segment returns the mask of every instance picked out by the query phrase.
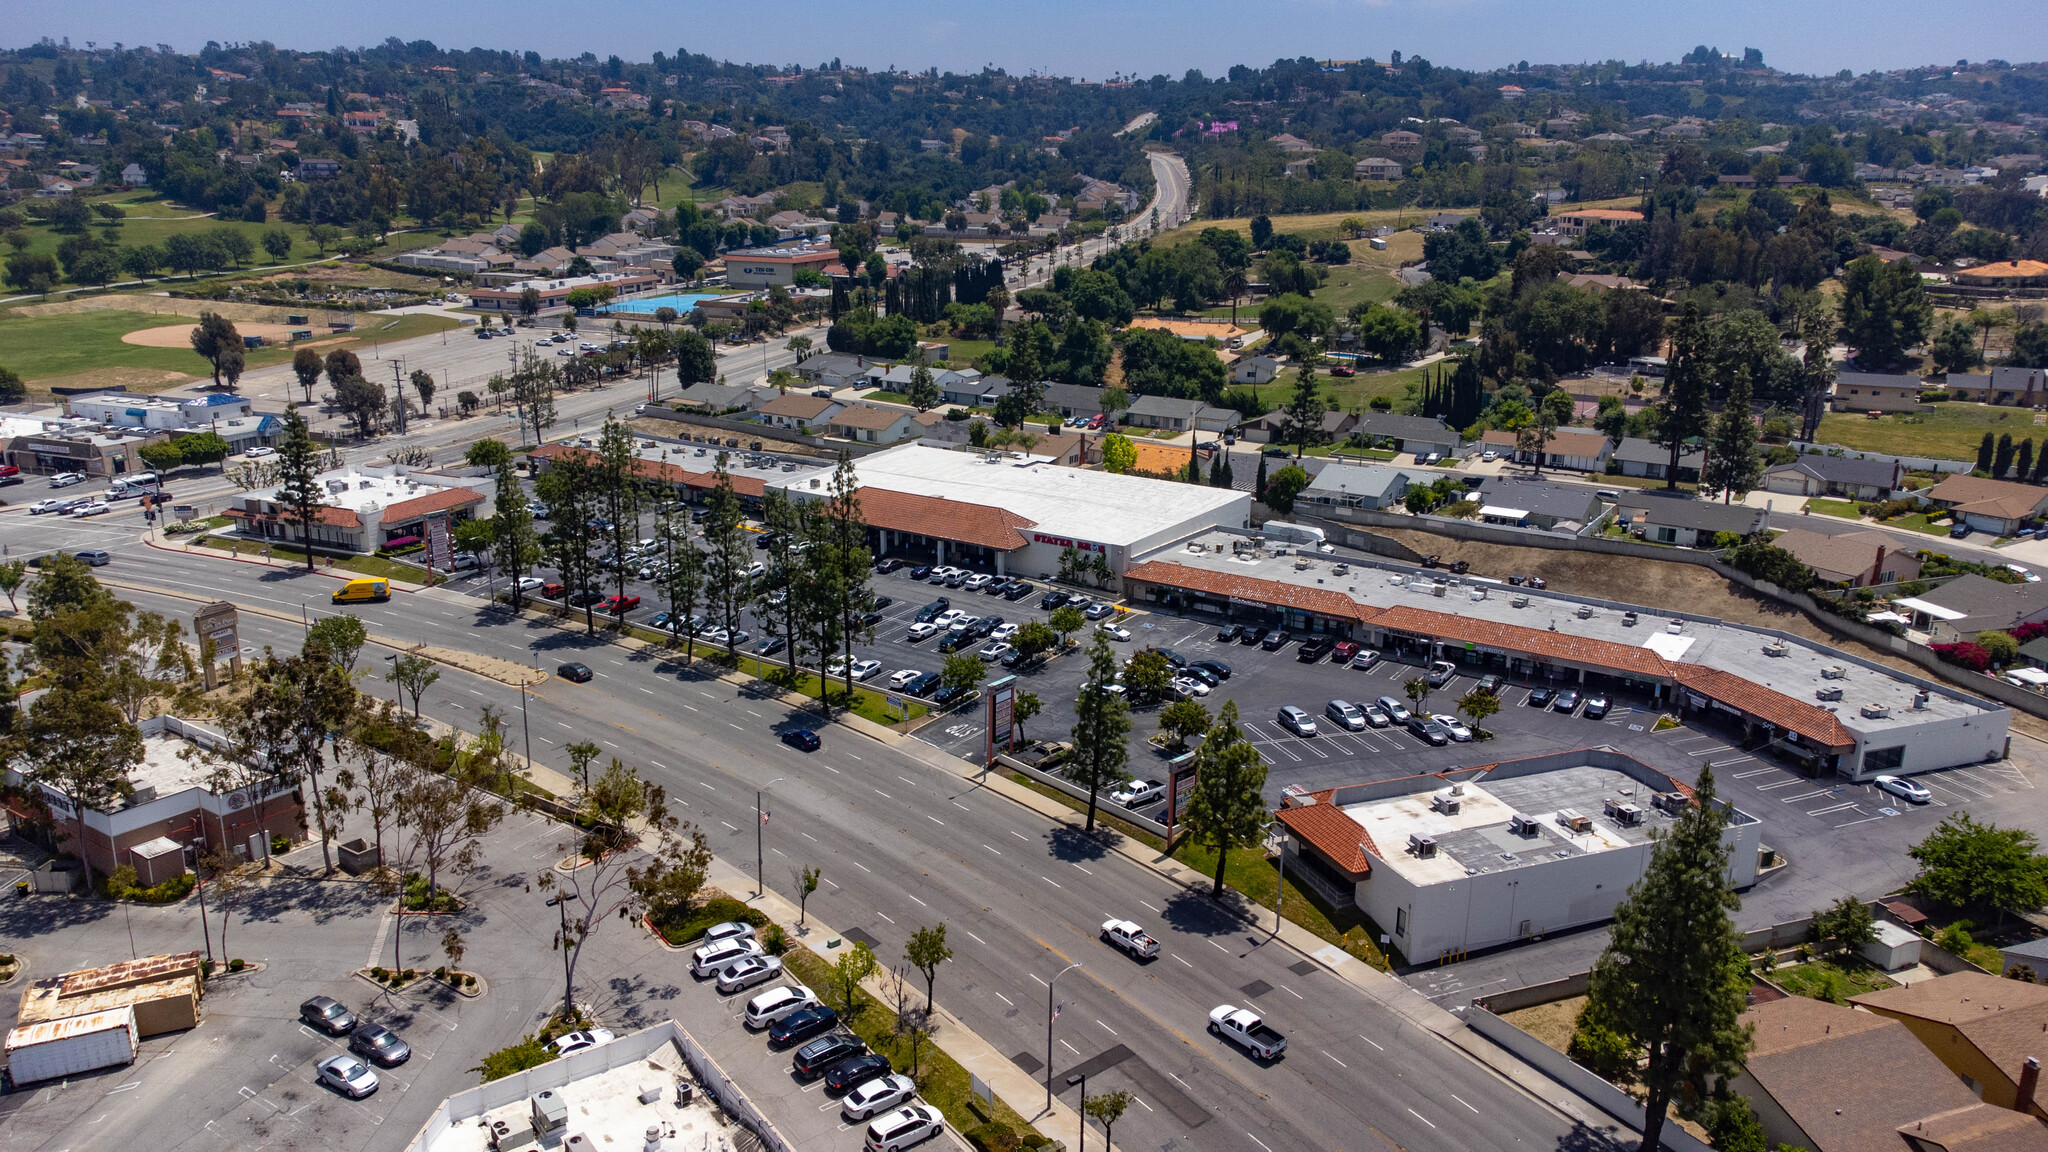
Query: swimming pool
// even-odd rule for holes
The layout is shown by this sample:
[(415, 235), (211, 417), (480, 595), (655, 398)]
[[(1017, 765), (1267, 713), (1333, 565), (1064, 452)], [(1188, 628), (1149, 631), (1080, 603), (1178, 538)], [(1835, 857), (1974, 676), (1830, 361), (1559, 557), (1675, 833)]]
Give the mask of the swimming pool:
[(684, 314), (696, 308), (699, 301), (718, 298), (718, 293), (671, 293), (671, 294), (614, 301), (604, 310), (609, 312), (652, 315), (663, 307), (673, 308), (680, 314)]

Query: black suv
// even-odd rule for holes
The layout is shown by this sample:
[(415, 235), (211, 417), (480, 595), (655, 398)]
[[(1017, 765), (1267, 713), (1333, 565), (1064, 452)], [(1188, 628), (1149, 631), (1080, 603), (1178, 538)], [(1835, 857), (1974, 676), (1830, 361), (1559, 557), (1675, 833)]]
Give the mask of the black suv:
[(915, 622), (926, 623), (933, 621), (936, 617), (950, 608), (950, 599), (942, 596), (938, 598), (919, 609), (914, 618)]
[(837, 1023), (838, 1015), (832, 1008), (821, 1005), (813, 1005), (798, 1010), (771, 1023), (767, 1033), (770, 1044), (777, 1047), (784, 1047), (829, 1028)]
[(1065, 604), (1069, 597), (1067, 593), (1058, 590), (1054, 590), (1046, 593), (1039, 601), (1039, 609), (1044, 610), (1050, 610), (1055, 609)]
[(1312, 638), (1303, 642), (1298, 649), (1298, 659), (1302, 662), (1315, 662), (1326, 656), (1334, 648), (1335, 642), (1332, 638), (1326, 636)]
[(1157, 647), (1152, 649), (1165, 658), (1170, 665), (1177, 670), (1186, 667), (1189, 661), (1171, 648)]
[(1003, 598), (1010, 601), (1014, 601), (1029, 595), (1035, 590), (1035, 586), (1025, 580), (1014, 580), (1002, 593)]
[(842, 1094), (872, 1079), (891, 1074), (894, 1068), (888, 1058), (877, 1053), (869, 1052), (843, 1060), (832, 1066), (825, 1076), (825, 1087), (827, 1092), (836, 1095)]
[(861, 1040), (847, 1032), (835, 1032), (813, 1040), (798, 1049), (792, 1061), (793, 1072), (804, 1081), (814, 1079), (840, 1061), (865, 1051), (865, 1045)]
[(915, 696), (923, 696), (937, 689), (942, 679), (940, 672), (926, 672), (908, 683), (904, 688), (904, 693)]

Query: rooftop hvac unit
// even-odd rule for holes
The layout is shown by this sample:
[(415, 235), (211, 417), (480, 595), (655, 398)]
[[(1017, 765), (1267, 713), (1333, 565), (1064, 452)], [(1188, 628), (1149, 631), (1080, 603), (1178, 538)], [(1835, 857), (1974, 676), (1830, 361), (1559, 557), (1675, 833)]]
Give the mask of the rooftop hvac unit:
[(1511, 597), (1511, 606), (1517, 608), (1522, 608), (1528, 606), (1529, 598), (1525, 595), (1518, 595)]
[(1863, 718), (1872, 719), (1886, 718), (1889, 714), (1889, 709), (1886, 705), (1872, 703), (1864, 705), (1860, 708), (1860, 714)]
[(1633, 627), (1638, 621), (1638, 615), (1634, 612), (1625, 612), (1622, 617), (1622, 622), (1624, 626)]
[(1815, 693), (1815, 699), (1823, 701), (1839, 701), (1843, 699), (1844, 689), (1839, 685), (1819, 688)]
[(1689, 801), (1686, 793), (1675, 791), (1653, 793), (1651, 797), (1652, 806), (1663, 812), (1675, 814), (1683, 810)]
[(1469, 599), (1474, 602), (1480, 602), (1487, 599), (1487, 594), (1485, 589), (1476, 587), (1469, 590)]
[(1845, 679), (1847, 674), (1846, 667), (1839, 665), (1833, 665), (1823, 669), (1821, 675), (1823, 679), (1832, 680), (1838, 680)]
[(534, 1131), (543, 1137), (566, 1129), (568, 1111), (566, 1101), (554, 1090), (544, 1090), (531, 1098)]
[(1433, 795), (1431, 799), (1431, 806), (1433, 810), (1445, 815), (1456, 815), (1461, 811), (1462, 799), (1445, 792), (1440, 792)]
[(1449, 793), (1454, 796), (1463, 796), (1465, 793), (1465, 784), (1461, 782), (1453, 782), (1449, 788)]
[(1566, 808), (1559, 810), (1556, 814), (1556, 820), (1558, 824), (1574, 834), (1589, 832), (1591, 828), (1591, 823), (1589, 818), (1573, 809)]
[(1666, 628), (1666, 632), (1670, 634), (1681, 634), (1683, 630), (1683, 622), (1679, 620), (1672, 620), (1667, 623)]
[(1419, 858), (1431, 858), (1436, 854), (1437, 845), (1434, 838), (1420, 833), (1411, 833), (1409, 839), (1409, 851)]
[(1520, 813), (1513, 813), (1507, 825), (1509, 834), (1522, 837), (1533, 836), (1537, 833), (1538, 821), (1533, 817)]
[(1765, 655), (1773, 657), (1787, 657), (1791, 651), (1790, 646), (1786, 641), (1776, 640), (1764, 645), (1762, 649)]
[(1608, 798), (1604, 803), (1604, 814), (1623, 826), (1633, 826), (1641, 823), (1644, 817), (1643, 809), (1636, 805)]
[(1441, 598), (1445, 597), (1447, 590), (1447, 585), (1440, 583), (1436, 583), (1431, 586), (1431, 593), (1434, 597)]
[(1590, 619), (1594, 613), (1594, 609), (1589, 605), (1581, 605), (1576, 611), (1576, 616), (1581, 619)]

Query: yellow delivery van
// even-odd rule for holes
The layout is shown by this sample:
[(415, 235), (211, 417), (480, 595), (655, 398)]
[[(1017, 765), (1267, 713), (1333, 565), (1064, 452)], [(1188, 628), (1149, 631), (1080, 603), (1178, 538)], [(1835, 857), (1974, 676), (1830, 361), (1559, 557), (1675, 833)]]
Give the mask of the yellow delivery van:
[(336, 604), (362, 602), (381, 602), (389, 599), (389, 588), (387, 580), (380, 578), (359, 578), (350, 580), (341, 588), (332, 593), (332, 602)]

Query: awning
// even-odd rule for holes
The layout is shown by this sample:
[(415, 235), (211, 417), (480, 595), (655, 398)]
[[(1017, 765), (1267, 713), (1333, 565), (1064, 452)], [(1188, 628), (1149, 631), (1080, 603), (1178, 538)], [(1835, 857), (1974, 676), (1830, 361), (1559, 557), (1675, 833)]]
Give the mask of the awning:
[(1939, 620), (1950, 621), (1963, 619), (1969, 614), (1941, 606), (1918, 598), (1901, 598), (1894, 603)]
[(2005, 678), (2010, 681), (2020, 682), (2028, 686), (2039, 687), (2048, 686), (2048, 672), (2037, 668), (2023, 667), (2010, 669), (2004, 673)]
[(1529, 513), (1524, 510), (1488, 505), (1480, 507), (1478, 514), (1483, 517), (1488, 516), (1507, 518), (1519, 520), (1527, 518)]

